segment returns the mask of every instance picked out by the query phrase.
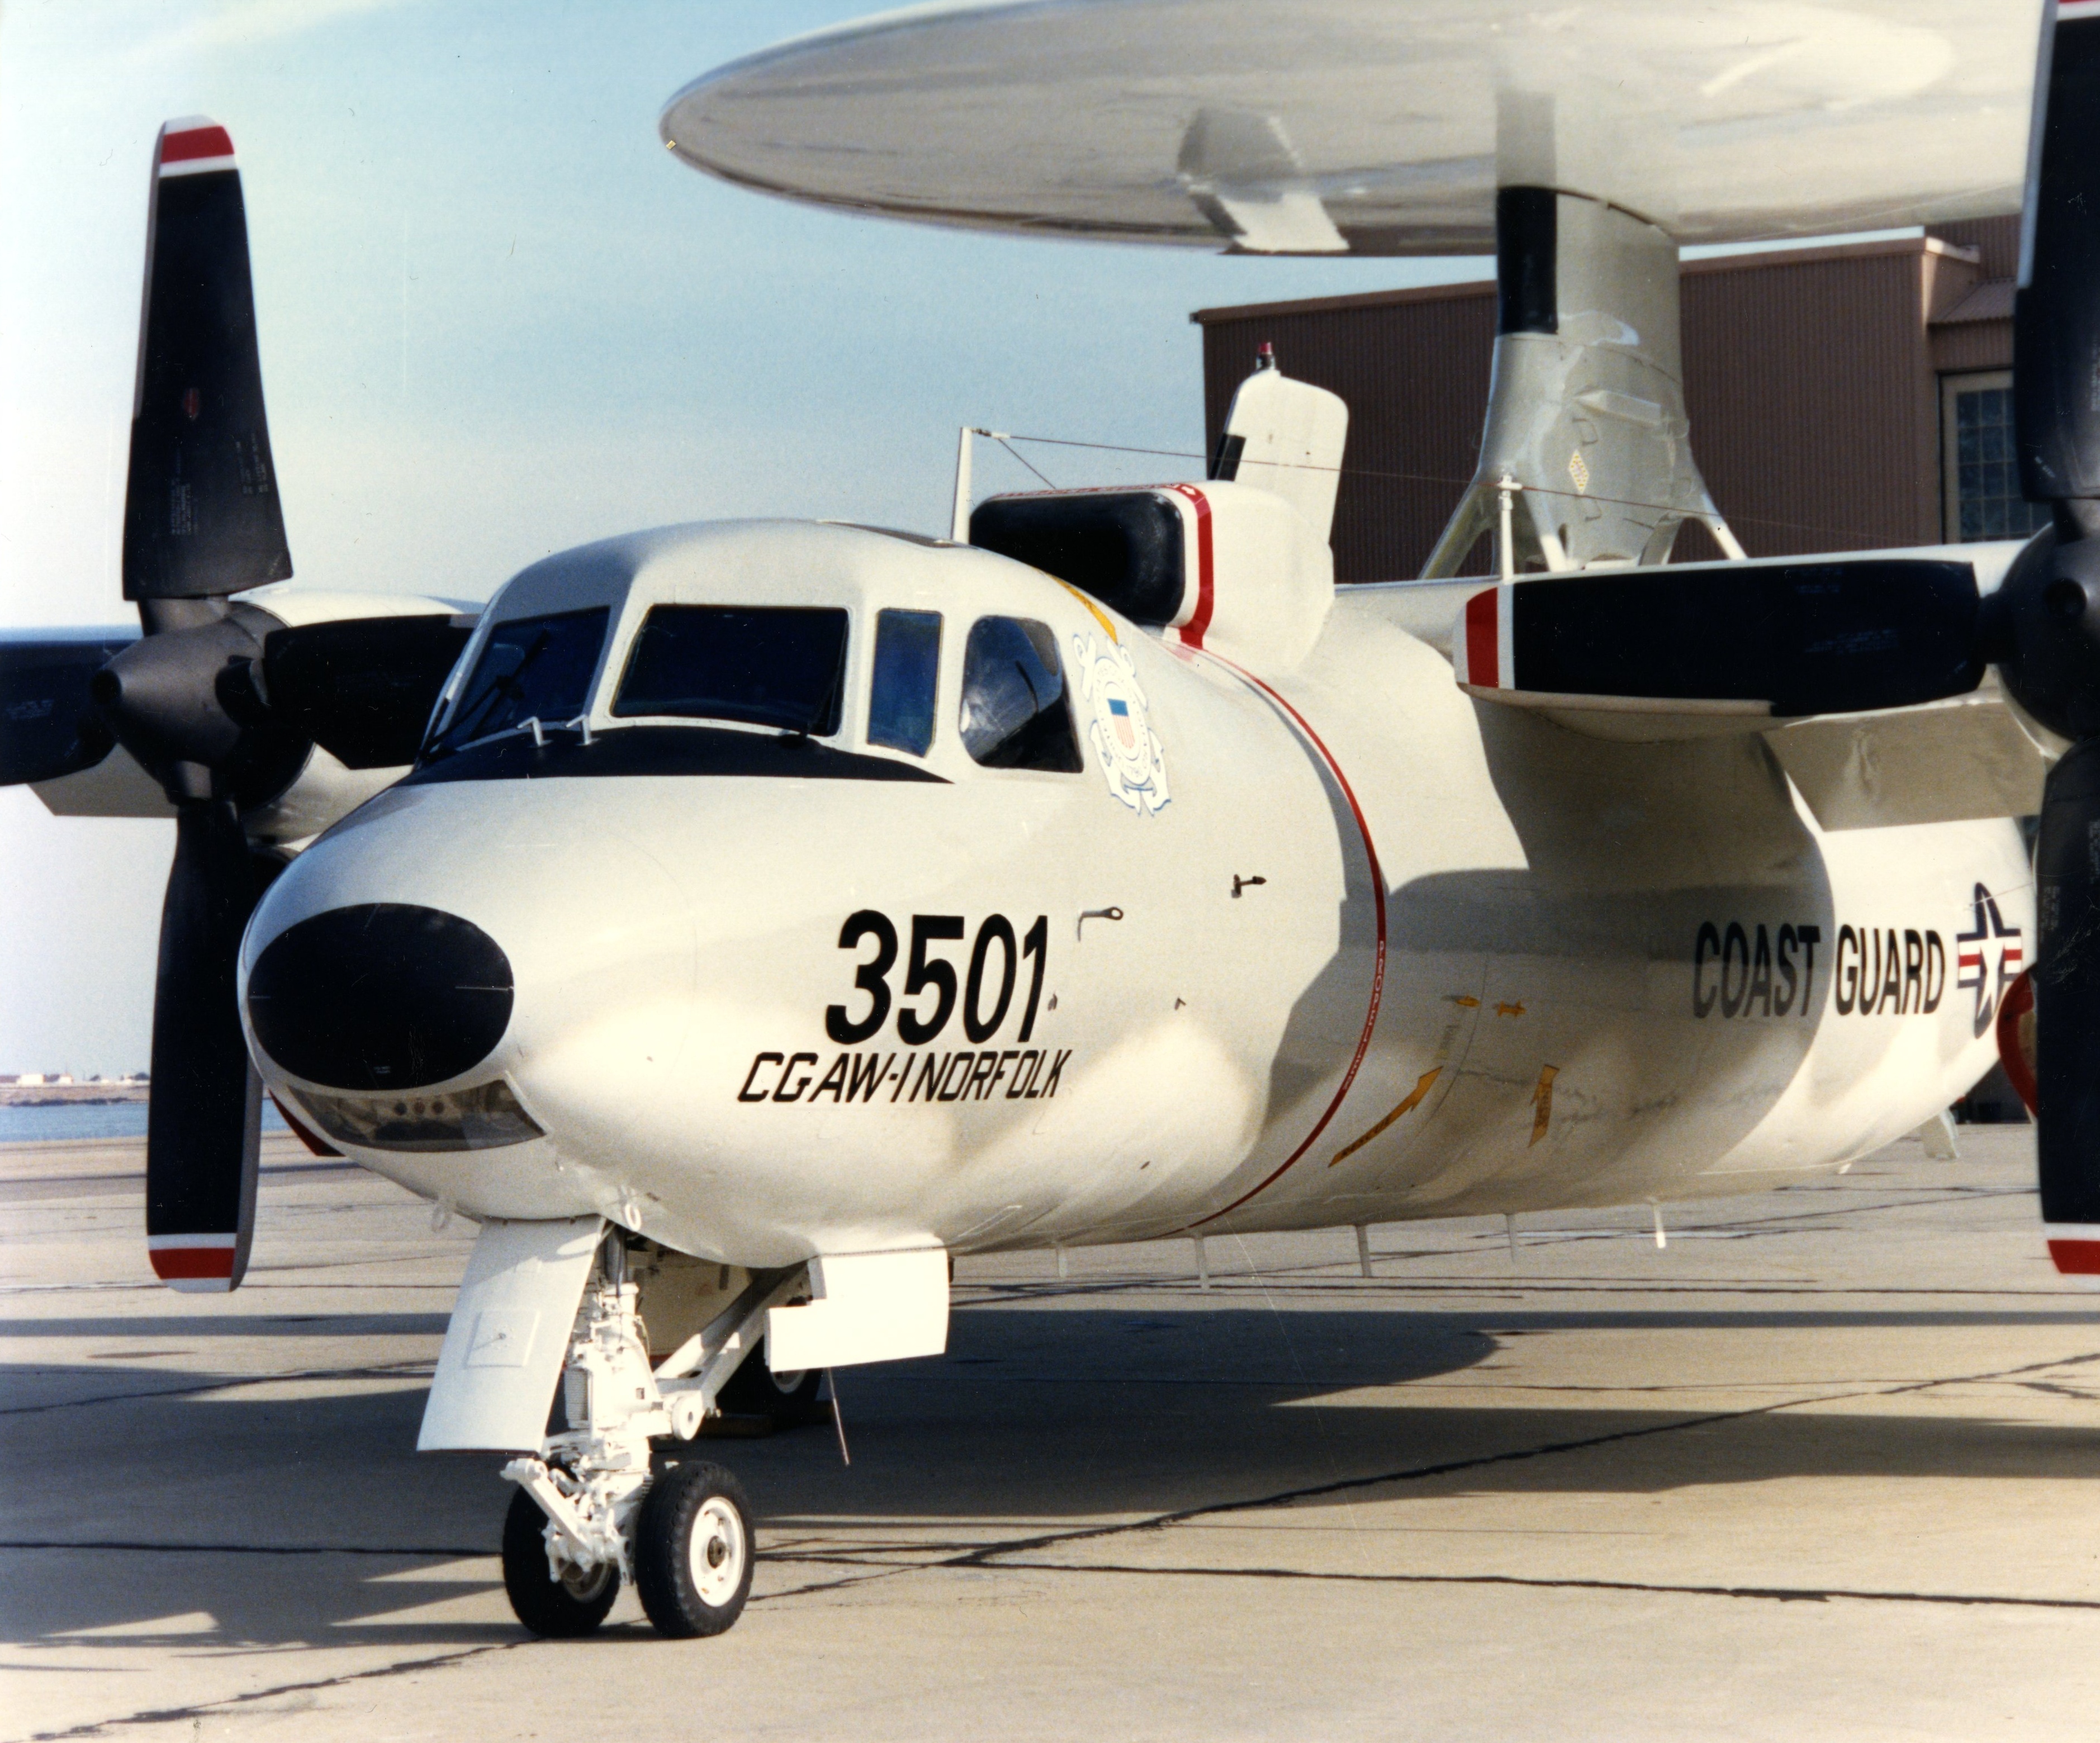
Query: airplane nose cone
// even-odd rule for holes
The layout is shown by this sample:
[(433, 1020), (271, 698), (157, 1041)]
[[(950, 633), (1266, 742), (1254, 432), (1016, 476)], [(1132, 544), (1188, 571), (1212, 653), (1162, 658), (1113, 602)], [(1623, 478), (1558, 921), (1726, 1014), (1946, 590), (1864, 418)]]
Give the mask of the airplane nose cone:
[(496, 1049), (511, 1019), (514, 994), (511, 964), (493, 938), (464, 918), (426, 906), (381, 902), (331, 909), (292, 925), (263, 949), (250, 972), (246, 996), (250, 1023), (259, 1046), (285, 1072), (317, 1085), (343, 1089), (385, 1090), (417, 1088), (452, 1080), (470, 1071)]

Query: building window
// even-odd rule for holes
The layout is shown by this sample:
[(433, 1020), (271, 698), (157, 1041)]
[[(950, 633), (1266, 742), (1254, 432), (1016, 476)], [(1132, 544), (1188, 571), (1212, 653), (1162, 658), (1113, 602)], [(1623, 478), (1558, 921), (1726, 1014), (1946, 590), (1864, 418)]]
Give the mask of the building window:
[(2010, 372), (2000, 371), (1942, 377), (1943, 505), (1946, 539), (1957, 542), (2024, 538), (2049, 522), (2048, 507), (2029, 504), (2023, 499), (2013, 440)]

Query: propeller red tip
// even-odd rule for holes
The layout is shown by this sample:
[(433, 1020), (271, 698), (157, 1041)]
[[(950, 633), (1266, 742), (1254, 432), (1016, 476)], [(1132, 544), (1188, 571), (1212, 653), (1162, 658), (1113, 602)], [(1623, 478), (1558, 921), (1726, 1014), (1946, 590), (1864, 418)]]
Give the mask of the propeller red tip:
[(232, 1287), (237, 1257), (238, 1237), (232, 1234), (222, 1235), (157, 1236), (148, 1239), (149, 1258), (156, 1274), (165, 1282), (180, 1287), (185, 1284), (228, 1288)]

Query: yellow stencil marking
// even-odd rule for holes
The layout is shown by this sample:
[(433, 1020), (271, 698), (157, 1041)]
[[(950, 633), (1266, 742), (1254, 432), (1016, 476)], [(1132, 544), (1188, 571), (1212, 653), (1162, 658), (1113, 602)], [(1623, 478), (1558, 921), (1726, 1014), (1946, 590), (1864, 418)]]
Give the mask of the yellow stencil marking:
[(1110, 621), (1091, 597), (1070, 583), (1060, 580), (1059, 583), (1088, 610), (1113, 642), (1120, 642)]
[(1395, 1124), (1398, 1120), (1420, 1105), (1440, 1074), (1441, 1067), (1435, 1067), (1421, 1076), (1414, 1089), (1388, 1113), (1363, 1134), (1339, 1151), (1328, 1165), (1335, 1166), (1373, 1141)]
[(1520, 1001), (1515, 1003), (1499, 1002), (1495, 1006), (1495, 1014), (1499, 1016), (1520, 1017), (1525, 1014), (1526, 1006)]
[(1529, 1143), (1534, 1146), (1547, 1134), (1551, 1113), (1554, 1082), (1559, 1073), (1559, 1068), (1550, 1064), (1543, 1066), (1532, 1098), (1535, 1109), (1533, 1125)]

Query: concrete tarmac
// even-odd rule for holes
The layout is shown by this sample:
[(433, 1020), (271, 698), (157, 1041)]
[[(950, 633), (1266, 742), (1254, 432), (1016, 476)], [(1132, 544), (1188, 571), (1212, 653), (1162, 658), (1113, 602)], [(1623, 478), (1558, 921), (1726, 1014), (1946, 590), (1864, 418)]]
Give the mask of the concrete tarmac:
[(947, 1358), (840, 1375), (850, 1468), (827, 1425), (717, 1446), (754, 1500), (763, 1558), (744, 1620), (717, 1641), (659, 1640), (630, 1593), (589, 1641), (536, 1642), (511, 1621), (494, 1554), (508, 1491), (492, 1459), (414, 1456), (422, 1395), (472, 1233), (373, 1177), (268, 1143), (254, 1270), (231, 1298), (166, 1293), (145, 1268), (138, 1145), (11, 1145), (0, 1151), (0, 1737), (400, 1739), (2072, 1738), (2090, 1735), (2100, 1700), (2100, 1304), (2057, 1279), (2039, 1242), (2028, 1130), (1965, 1129), (1961, 1161), (1930, 1161), (1913, 1140), (1782, 1193), (1672, 1207), (1663, 1251), (1643, 1210), (1520, 1218), (1514, 1258), (1499, 1220), (1380, 1226), (1365, 1281), (1349, 1232), (1211, 1242), (1207, 1290), (1186, 1243), (1074, 1252), (1065, 1282), (1046, 1253), (964, 1260)]

